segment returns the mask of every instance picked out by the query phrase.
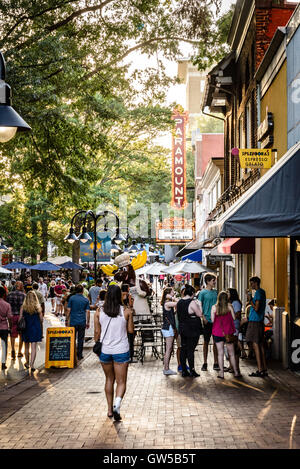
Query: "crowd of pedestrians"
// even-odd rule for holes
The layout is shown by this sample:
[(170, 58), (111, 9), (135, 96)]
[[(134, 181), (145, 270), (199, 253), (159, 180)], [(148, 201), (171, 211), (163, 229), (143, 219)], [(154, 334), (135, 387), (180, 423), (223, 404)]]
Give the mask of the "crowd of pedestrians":
[[(230, 288), (226, 291), (217, 292), (216, 285), (217, 280), (215, 275), (207, 273), (204, 277), (205, 286), (197, 293), (191, 285), (185, 285), (181, 290), (181, 298), (175, 296), (173, 288), (168, 285), (164, 288), (162, 295), (163, 319), (162, 334), (165, 339), (164, 374), (169, 375), (177, 374), (177, 372), (169, 369), (170, 358), (173, 350), (174, 339), (176, 338), (179, 350), (178, 371), (182, 372), (182, 377), (199, 377), (194, 365), (194, 352), (199, 342), (199, 338), (203, 334), (203, 362), (201, 371), (205, 372), (208, 368), (208, 360), (209, 346), (212, 336), (213, 344), (213, 370), (219, 371), (218, 378), (224, 379), (224, 372), (232, 372), (236, 378), (241, 377), (239, 362), (240, 358), (246, 358), (244, 342), (246, 342), (250, 352), (254, 351), (258, 369), (248, 376), (255, 377), (263, 377), (268, 376), (265, 351), (265, 322), (266, 296), (265, 292), (260, 286), (260, 280), (257, 276), (249, 279), (250, 288), (247, 292), (247, 300), (246, 315), (242, 319), (242, 303), (236, 289)], [(224, 368), (225, 351), (230, 365)]]
[(77, 340), (77, 356), (78, 360), (82, 359), (82, 354), (85, 329), (89, 328), (89, 317), (90, 309), (96, 309), (96, 304), (99, 298), (99, 294), (107, 284), (106, 280), (98, 279), (88, 292), (86, 287), (87, 283), (83, 282), (76, 285), (70, 280), (63, 277), (49, 278), (39, 278), (38, 282), (33, 281), (31, 276), (27, 276), (24, 281), (12, 279), (8, 287), (5, 281), (1, 281), (0, 292), (0, 323), (1, 365), (3, 371), (7, 368), (8, 341), (10, 337), (11, 352), (11, 359), (21, 358), (25, 356), (24, 367), (36, 371), (34, 366), (37, 349), (37, 343), (43, 340), (43, 321), (46, 309), (46, 301), (51, 300), (52, 313), (62, 319), (64, 325), (74, 326)]
[[(1, 355), (2, 371), (6, 368), (9, 335), (11, 343), (11, 358), (23, 357), (22, 347), (24, 343), (25, 367), (34, 371), (37, 348), (37, 343), (43, 339), (43, 324), (46, 300), (50, 300), (53, 314), (64, 319), (65, 325), (75, 327), (77, 360), (82, 360), (85, 332), (90, 327), (91, 311), (95, 312), (93, 320), (94, 326), (94, 341), (102, 344), (99, 360), (105, 376), (105, 391), (107, 402), (107, 416), (121, 421), (120, 407), (126, 391), (128, 365), (132, 360), (132, 344), (134, 336), (134, 312), (129, 292), (125, 285), (121, 287), (100, 278), (88, 289), (88, 284), (84, 281), (75, 285), (72, 281), (61, 277), (47, 279), (41, 278), (36, 283), (29, 277), (23, 282), (19, 280), (12, 282), (9, 290), (4, 282), (0, 288), (0, 321)], [(232, 288), (218, 293), (216, 287), (216, 276), (207, 273), (204, 277), (205, 287), (197, 291), (189, 284), (181, 285), (179, 293), (161, 277), (161, 285), (163, 289), (161, 301), (162, 311), (162, 326), (161, 330), (165, 343), (165, 351), (163, 361), (163, 374), (167, 376), (180, 373), (183, 378), (196, 378), (200, 376), (195, 367), (195, 349), (203, 335), (203, 360), (201, 372), (207, 371), (209, 348), (212, 338), (213, 350), (213, 370), (218, 371), (218, 379), (224, 379), (224, 372), (232, 372), (236, 378), (240, 378), (239, 358), (245, 358), (244, 341), (255, 355), (258, 369), (249, 375), (256, 377), (267, 377), (267, 369), (264, 344), (264, 327), (266, 296), (258, 277), (251, 277), (244, 318), (242, 304), (237, 291)], [(175, 343), (177, 347), (177, 371), (170, 369), (170, 362)], [(224, 360), (225, 354), (229, 361), (229, 366), (224, 368)], [(14, 346), (18, 337), (18, 349)]]

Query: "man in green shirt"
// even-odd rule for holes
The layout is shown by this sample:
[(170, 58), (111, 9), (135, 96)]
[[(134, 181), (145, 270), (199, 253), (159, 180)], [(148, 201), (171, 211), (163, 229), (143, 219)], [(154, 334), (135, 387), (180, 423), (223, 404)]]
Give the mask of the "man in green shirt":
[[(204, 362), (202, 367), (202, 371), (207, 371), (207, 363), (208, 349), (210, 340), (212, 333), (212, 328), (213, 324), (211, 320), (211, 307), (217, 303), (217, 290), (215, 289), (216, 283), (216, 276), (212, 274), (206, 274), (204, 277), (206, 288), (202, 290), (198, 293), (198, 300), (200, 304), (203, 314), (203, 324), (204, 322), (203, 333), (204, 337), (203, 352)], [(217, 349), (215, 343), (213, 343), (214, 362), (213, 369), (218, 371), (219, 370)]]

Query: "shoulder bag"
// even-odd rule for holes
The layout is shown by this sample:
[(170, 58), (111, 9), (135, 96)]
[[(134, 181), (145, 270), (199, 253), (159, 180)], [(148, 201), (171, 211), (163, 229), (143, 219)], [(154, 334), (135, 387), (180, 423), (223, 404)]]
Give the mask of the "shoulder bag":
[[(101, 340), (98, 340), (93, 347), (93, 351), (99, 358), (101, 353), (102, 347), (102, 342), (99, 341)], [(110, 318), (110, 320), (107, 326), (102, 340), (104, 340), (104, 338), (106, 334), (108, 328), (112, 318)]]
[(223, 326), (223, 322), (221, 319), (221, 325), (223, 332), (223, 334), (225, 338), (225, 343), (232, 344), (236, 343), (238, 338), (238, 337), (233, 334), (226, 334), (225, 335)]

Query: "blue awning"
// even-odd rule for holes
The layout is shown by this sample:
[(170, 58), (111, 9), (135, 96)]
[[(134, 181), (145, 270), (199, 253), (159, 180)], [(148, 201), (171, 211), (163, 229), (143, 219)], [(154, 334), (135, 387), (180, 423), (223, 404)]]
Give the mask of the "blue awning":
[(233, 237), (243, 237), (266, 238), (296, 236), (300, 236), (300, 184), (299, 180), (300, 172), (300, 142), (295, 145), (269, 170), (225, 212), (220, 217), (209, 229), (210, 235), (218, 236), (226, 238)]
[(198, 250), (194, 252), (184, 256), (183, 258), (182, 256), (182, 260), (184, 260), (188, 259), (194, 261), (202, 262), (202, 250)]

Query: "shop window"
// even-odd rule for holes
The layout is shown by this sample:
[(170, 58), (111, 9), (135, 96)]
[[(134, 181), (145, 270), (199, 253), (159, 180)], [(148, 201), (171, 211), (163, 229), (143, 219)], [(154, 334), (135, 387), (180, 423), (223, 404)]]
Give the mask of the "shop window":
[(248, 88), (249, 87), (250, 81), (250, 70), (249, 59), (247, 59), (245, 73), (245, 77), (246, 93)]
[(249, 100), (246, 106), (246, 148), (251, 148), (252, 139), (251, 138), (251, 104)]

